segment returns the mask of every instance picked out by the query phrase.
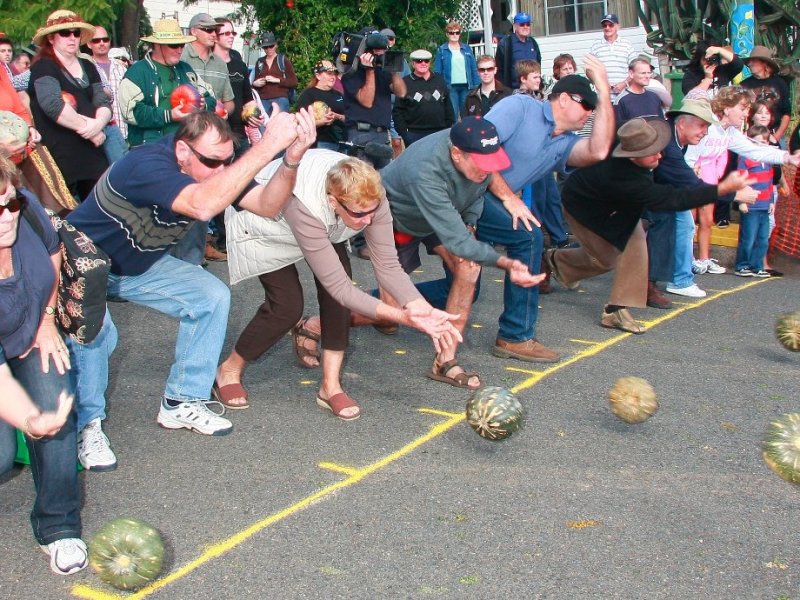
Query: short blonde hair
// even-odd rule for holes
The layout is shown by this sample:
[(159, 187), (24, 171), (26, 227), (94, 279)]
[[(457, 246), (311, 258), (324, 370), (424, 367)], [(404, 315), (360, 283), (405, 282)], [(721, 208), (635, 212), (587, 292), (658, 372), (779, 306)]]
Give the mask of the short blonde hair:
[(711, 101), (711, 109), (718, 118), (722, 118), (725, 108), (732, 108), (744, 100), (750, 105), (755, 101), (754, 94), (749, 90), (740, 86), (727, 86), (720, 89), (716, 96)]
[(385, 190), (382, 184), (380, 176), (376, 169), (364, 161), (353, 157), (340, 161), (329, 170), (326, 179), (326, 192), (333, 196), (348, 208), (354, 210), (370, 208), (377, 202), (381, 202), (385, 197)]

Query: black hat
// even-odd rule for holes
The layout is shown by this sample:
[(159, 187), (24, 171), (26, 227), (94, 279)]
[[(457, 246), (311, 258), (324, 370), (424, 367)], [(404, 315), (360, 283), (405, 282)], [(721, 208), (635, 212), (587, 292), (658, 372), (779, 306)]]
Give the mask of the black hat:
[(452, 145), (464, 152), (468, 153), (479, 168), (487, 172), (492, 172), (504, 170), (510, 166), (510, 160), (501, 145), (497, 131), (494, 125), (489, 121), (480, 117), (467, 117), (452, 126), (450, 133), (450, 138)]
[(580, 75), (573, 74), (560, 78), (553, 88), (551, 93), (554, 94), (566, 93), (571, 94), (576, 94), (580, 96), (584, 102), (592, 108), (596, 108), (597, 104), (597, 94), (592, 88), (588, 79)]
[(262, 34), (260, 41), (260, 47), (273, 46), (277, 44), (276, 37), (274, 33), (270, 31), (267, 31)]

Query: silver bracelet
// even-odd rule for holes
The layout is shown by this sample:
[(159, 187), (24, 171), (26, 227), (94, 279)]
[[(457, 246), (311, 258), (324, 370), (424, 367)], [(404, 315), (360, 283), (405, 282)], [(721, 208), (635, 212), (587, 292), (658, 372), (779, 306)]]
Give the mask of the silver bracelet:
[(293, 163), (288, 162), (288, 161), (285, 154), (282, 158), (282, 165), (288, 169), (295, 170), (300, 166), (300, 161)]

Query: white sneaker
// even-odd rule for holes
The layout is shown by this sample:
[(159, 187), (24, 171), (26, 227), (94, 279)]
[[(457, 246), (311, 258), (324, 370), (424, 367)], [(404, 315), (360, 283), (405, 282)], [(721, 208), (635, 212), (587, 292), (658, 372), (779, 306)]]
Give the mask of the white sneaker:
[(40, 547), (50, 558), (50, 567), (53, 572), (59, 575), (69, 575), (84, 569), (88, 563), (88, 553), (86, 544), (79, 538), (64, 538)]
[(695, 274), (702, 274), (706, 273), (707, 269), (707, 264), (705, 260), (699, 260), (693, 259), (692, 264), (692, 272)]
[(162, 427), (170, 429), (186, 428), (206, 435), (219, 436), (225, 435), (231, 432), (233, 428), (232, 423), (207, 408), (206, 403), (202, 401), (184, 402), (173, 408), (167, 405), (163, 400), (156, 420)]
[(99, 471), (111, 471), (117, 468), (117, 460), (107, 437), (102, 430), (101, 419), (97, 418), (90, 422), (83, 428), (78, 437), (78, 459), (85, 470)]
[(706, 265), (706, 272), (709, 274), (723, 274), (727, 272), (726, 268), (721, 266), (717, 260), (712, 258), (710, 258), (705, 261)]
[(708, 294), (694, 283), (688, 286), (679, 288), (672, 285), (673, 284), (668, 284), (665, 289), (667, 293), (694, 298), (703, 298)]

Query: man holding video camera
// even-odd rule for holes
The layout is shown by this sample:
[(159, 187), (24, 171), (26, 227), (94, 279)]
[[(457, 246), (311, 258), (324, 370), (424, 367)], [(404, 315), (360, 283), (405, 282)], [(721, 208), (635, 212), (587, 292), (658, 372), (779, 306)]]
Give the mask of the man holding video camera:
[[(357, 67), (344, 74), (342, 80), (344, 101), (345, 123), (349, 141), (358, 147), (362, 147), (371, 142), (389, 146), (389, 130), (392, 113), (391, 93), (401, 98), (406, 95), (406, 86), (399, 72), (390, 72), (384, 68), (384, 56), (389, 45), (388, 37), (373, 29), (366, 29), (361, 32), (365, 36), (364, 50), (357, 58)], [(359, 151), (357, 156), (379, 168), (386, 166), (390, 159), (370, 157)]]

